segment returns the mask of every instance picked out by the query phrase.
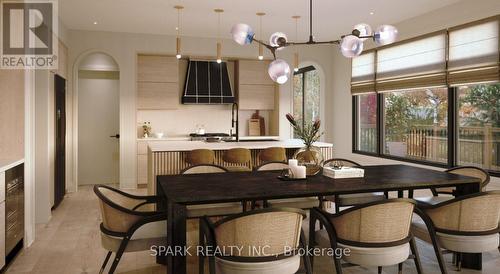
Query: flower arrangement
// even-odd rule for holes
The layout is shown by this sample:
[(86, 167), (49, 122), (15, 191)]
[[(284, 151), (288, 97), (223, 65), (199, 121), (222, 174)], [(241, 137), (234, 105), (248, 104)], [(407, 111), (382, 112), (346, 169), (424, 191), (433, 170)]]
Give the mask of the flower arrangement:
[(289, 113), (285, 116), (292, 126), (295, 132), (304, 143), (307, 148), (310, 148), (314, 142), (316, 142), (323, 134), (323, 132), (320, 133), (319, 131), (321, 123), (319, 119), (317, 119), (313, 122), (305, 122), (303, 126), (298, 123), (295, 119), (292, 114)]

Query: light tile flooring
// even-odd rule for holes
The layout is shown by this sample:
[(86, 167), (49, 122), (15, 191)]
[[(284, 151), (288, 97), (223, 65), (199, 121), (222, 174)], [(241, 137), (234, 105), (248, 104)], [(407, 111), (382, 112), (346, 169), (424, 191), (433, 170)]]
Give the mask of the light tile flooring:
[[(100, 245), (99, 225), (100, 221), (98, 204), (91, 187), (80, 187), (77, 193), (68, 194), (58, 209), (53, 212), (53, 216), (48, 224), (36, 226), (36, 240), (33, 245), (22, 251), (8, 268), (6, 273), (68, 274), (85, 273), (98, 273), (101, 264), (106, 252)], [(143, 274), (165, 273), (165, 267), (155, 263), (155, 258), (150, 256), (149, 252), (137, 252), (124, 255), (117, 269), (117, 273), (138, 274)], [(500, 253), (496, 251), (484, 254), (483, 259), (483, 271), (474, 271), (463, 269), (461, 274), (484, 273), (492, 274), (500, 273)], [(440, 273), (431, 246), (419, 241), (418, 245), (425, 273)], [(335, 273), (330, 259), (325, 257), (315, 258), (315, 273)], [(377, 273), (376, 268), (350, 267), (345, 269), (344, 273)], [(404, 266), (404, 273), (416, 273), (413, 262), (407, 261)], [(449, 273), (458, 273), (453, 270), (450, 254), (446, 256)], [(397, 267), (384, 267), (384, 273), (397, 273)], [(500, 189), (498, 185), (492, 184), (491, 188)], [(416, 195), (429, 195), (421, 192)]]

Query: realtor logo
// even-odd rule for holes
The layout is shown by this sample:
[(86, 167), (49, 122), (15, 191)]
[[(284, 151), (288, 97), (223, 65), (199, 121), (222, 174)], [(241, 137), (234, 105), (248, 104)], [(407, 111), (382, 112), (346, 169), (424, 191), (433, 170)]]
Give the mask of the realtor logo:
[(44, 1), (26, 1), (16, 0), (4, 1), (0, 0), (1, 4), (1, 38), (0, 67), (3, 69), (57, 69), (57, 16), (57, 1), (46, 0)]

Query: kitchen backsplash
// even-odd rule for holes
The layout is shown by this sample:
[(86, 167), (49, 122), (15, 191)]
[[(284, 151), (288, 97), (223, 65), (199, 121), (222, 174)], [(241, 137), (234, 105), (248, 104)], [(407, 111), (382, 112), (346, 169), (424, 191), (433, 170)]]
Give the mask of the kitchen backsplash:
[[(168, 139), (168, 137), (185, 137), (190, 133), (195, 132), (197, 125), (204, 125), (206, 132), (215, 132), (228, 133), (231, 128), (231, 105), (182, 105), (176, 110), (160, 110), (156, 111), (152, 110), (137, 112), (137, 134), (138, 138), (142, 137), (142, 124), (146, 121), (151, 122), (152, 133), (163, 132)], [(239, 110), (239, 132), (240, 136), (248, 136), (248, 121), (254, 112), (249, 110)], [(270, 111), (260, 111), (260, 115), (265, 118), (266, 131), (266, 135), (269, 135)]]

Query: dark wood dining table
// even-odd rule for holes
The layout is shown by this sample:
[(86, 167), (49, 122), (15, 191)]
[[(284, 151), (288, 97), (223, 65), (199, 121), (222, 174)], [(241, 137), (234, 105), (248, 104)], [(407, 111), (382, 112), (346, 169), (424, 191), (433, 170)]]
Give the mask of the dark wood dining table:
[[(163, 198), (158, 207), (167, 211), (167, 244), (172, 248), (186, 246), (186, 205), (193, 205), (214, 203), (306, 197), (327, 196), (339, 194), (346, 194), (391, 191), (401, 192), (406, 190), (427, 189), (437, 187), (457, 187), (457, 195), (463, 195), (480, 192), (480, 179), (405, 165), (379, 165), (377, 166), (364, 166), (365, 174), (364, 178), (333, 179), (322, 175), (308, 177), (307, 180), (285, 181), (278, 179), (279, 172), (266, 171), (258, 172), (243, 172), (157, 176), (157, 186), (158, 194)], [(167, 255), (167, 273), (186, 274), (186, 257)], [(482, 261), (481, 254), (464, 254), (463, 267), (481, 269)]]

